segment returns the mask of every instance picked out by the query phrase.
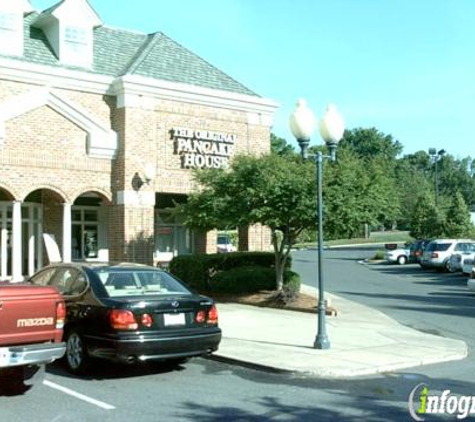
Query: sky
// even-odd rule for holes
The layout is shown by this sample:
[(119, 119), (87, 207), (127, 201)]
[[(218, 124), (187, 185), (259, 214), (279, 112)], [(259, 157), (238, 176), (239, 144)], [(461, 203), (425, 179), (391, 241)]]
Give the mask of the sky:
[[(106, 26), (133, 30), (145, 33), (162, 32), (243, 84), (261, 96), (275, 101), (280, 105), (275, 114), (272, 132), (296, 145), (287, 123), (298, 99), (304, 97), (318, 119), (322, 116), (328, 103), (335, 103), (348, 129), (373, 127), (403, 144), (403, 155), (430, 148), (443, 149), (456, 158), (475, 157), (474, 135), (471, 131), (475, 117), (475, 0), (294, 0), (88, 0)], [(42, 10), (55, 4), (59, 0), (30, 0), (34, 8)], [(321, 137), (315, 132), (311, 144), (321, 144)]]

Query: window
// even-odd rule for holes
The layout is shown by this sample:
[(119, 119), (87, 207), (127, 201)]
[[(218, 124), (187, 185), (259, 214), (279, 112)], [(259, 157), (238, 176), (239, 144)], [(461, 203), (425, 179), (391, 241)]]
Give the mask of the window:
[(183, 295), (190, 295), (191, 293), (186, 287), (168, 273), (156, 270), (119, 270), (112, 268), (102, 268), (94, 270), (103, 284), (107, 292), (110, 297), (125, 296), (162, 295), (174, 295), (178, 294)]
[(53, 268), (49, 268), (37, 274), (31, 279), (34, 284), (41, 285), (48, 285), (53, 276), (55, 269)]
[(72, 259), (81, 260), (92, 258), (98, 258), (98, 246), (99, 224), (98, 209), (94, 207), (86, 207), (74, 206), (72, 213), (72, 239), (71, 243), (72, 251)]
[(86, 54), (88, 46), (88, 33), (86, 29), (77, 27), (72, 27), (70, 26), (65, 28), (64, 36), (64, 40), (66, 44), (68, 49), (73, 52), (79, 54)]
[(83, 293), (87, 286), (86, 278), (80, 271), (74, 268), (61, 268), (54, 278), (52, 284), (57, 288), (60, 293), (67, 295), (77, 295)]

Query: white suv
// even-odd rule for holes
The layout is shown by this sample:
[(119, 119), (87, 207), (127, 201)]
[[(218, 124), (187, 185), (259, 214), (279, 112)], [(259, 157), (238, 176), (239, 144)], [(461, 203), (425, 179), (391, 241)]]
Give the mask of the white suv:
[(420, 264), (422, 268), (434, 268), (447, 271), (451, 271), (450, 258), (452, 254), (473, 251), (475, 247), (475, 240), (469, 239), (435, 239), (428, 244), (421, 259)]

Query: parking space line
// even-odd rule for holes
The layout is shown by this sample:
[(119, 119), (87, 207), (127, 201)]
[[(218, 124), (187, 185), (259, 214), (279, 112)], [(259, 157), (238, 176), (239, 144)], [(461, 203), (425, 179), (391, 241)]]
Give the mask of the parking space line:
[(70, 389), (57, 384), (47, 380), (43, 380), (43, 384), (49, 387), (60, 391), (84, 401), (102, 408), (107, 410), (111, 410), (115, 409), (115, 407), (104, 402), (99, 401)]

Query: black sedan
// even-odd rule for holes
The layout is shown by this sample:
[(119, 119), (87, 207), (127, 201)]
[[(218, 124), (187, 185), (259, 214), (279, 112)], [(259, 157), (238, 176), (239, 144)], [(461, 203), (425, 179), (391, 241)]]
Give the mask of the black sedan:
[(67, 314), (64, 336), (67, 346), (65, 358), (68, 369), (74, 373), (83, 373), (87, 368), (91, 358), (100, 358), (128, 363), (143, 362), (159, 360), (183, 361), (190, 357), (209, 354), (217, 350), (221, 339), (221, 331), (218, 327), (218, 316), (216, 306), (210, 298), (199, 295), (170, 274), (157, 268), (135, 264), (104, 265), (84, 263), (76, 264), (54, 264), (44, 268), (31, 277), (30, 281), (35, 284), (56, 286), (66, 300)]

